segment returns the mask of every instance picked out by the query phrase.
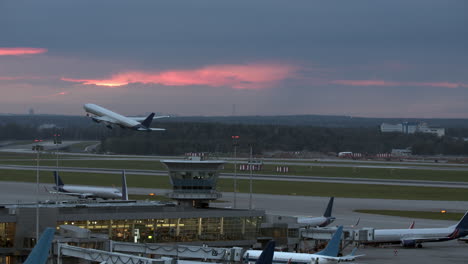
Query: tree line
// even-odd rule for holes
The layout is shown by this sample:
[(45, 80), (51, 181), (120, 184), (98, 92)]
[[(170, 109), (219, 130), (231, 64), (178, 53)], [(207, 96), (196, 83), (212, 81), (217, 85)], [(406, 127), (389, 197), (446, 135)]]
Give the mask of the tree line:
[[(232, 136), (240, 136), (238, 151), (247, 153), (252, 145), (254, 153), (259, 154), (276, 151), (306, 151), (311, 152), (334, 153), (345, 151), (368, 154), (387, 153), (396, 148), (412, 148), (413, 154), (424, 155), (468, 155), (468, 142), (464, 141), (463, 137), (468, 134), (468, 128), (447, 129), (447, 136), (441, 138), (430, 134), (413, 134), (409, 135), (398, 133), (381, 133), (378, 127), (335, 127), (293, 126), (266, 124), (237, 124), (190, 122), (162, 122), (158, 121), (156, 126), (167, 128), (162, 132), (138, 132), (116, 128), (109, 130), (105, 126), (88, 122), (81, 124), (72, 124), (61, 128), (63, 140), (96, 140), (101, 141), (101, 151), (122, 154), (180, 155), (189, 152), (232, 153), (233, 147)], [(54, 126), (12, 123), (0, 124), (0, 140), (20, 140), (51, 139), (55, 131)]]

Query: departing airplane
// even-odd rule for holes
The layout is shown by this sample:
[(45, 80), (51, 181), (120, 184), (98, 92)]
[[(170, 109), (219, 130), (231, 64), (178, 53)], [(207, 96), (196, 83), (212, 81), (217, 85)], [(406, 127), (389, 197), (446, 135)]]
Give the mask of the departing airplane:
[[(95, 122), (99, 123), (103, 122), (108, 128), (112, 129), (112, 125), (118, 125), (122, 128), (128, 128), (139, 131), (164, 131), (164, 128), (150, 128), (151, 123), (154, 119), (165, 118), (170, 116), (155, 116), (155, 113), (151, 113), (148, 117), (126, 117), (97, 105), (88, 103), (84, 105), (84, 109), (91, 118)], [(92, 114), (93, 116), (89, 115)]]
[(374, 240), (368, 244), (400, 244), (404, 247), (416, 247), (421, 248), (423, 242), (438, 242), (452, 240), (468, 235), (468, 212), (466, 212), (462, 219), (455, 225), (443, 228), (412, 228), (412, 226), (407, 229), (376, 229), (374, 232)]
[(51, 246), (54, 236), (55, 232), (55, 228), (46, 228), (40, 238), (38, 242), (33, 249), (24, 263), (25, 264), (44, 264), (47, 262), (50, 252)]
[[(273, 264), (281, 264), (292, 263), (299, 264), (336, 263), (346, 261), (352, 261), (359, 257), (364, 255), (355, 255), (356, 248), (353, 250), (351, 254), (342, 257), (338, 257), (340, 249), (340, 243), (343, 232), (343, 226), (339, 226), (336, 231), (327, 245), (323, 250), (313, 254), (301, 253), (279, 252), (274, 252), (273, 259)], [(244, 255), (244, 263), (252, 263), (258, 259), (262, 251), (256, 250), (247, 250)]]
[(326, 209), (323, 216), (321, 217), (298, 217), (297, 221), (299, 225), (304, 225), (310, 227), (324, 227), (328, 225), (334, 221), (335, 219), (336, 218), (331, 216), (333, 207), (334, 197), (330, 197), (330, 199)]
[(122, 191), (115, 188), (103, 187), (86, 186), (70, 185), (65, 185), (60, 177), (56, 171), (54, 173), (55, 184), (54, 188), (55, 192), (49, 192), (55, 194), (62, 194), (66, 195), (75, 196), (83, 199), (90, 198), (115, 199), (128, 200), (127, 186), (126, 179), (125, 171), (122, 172)]

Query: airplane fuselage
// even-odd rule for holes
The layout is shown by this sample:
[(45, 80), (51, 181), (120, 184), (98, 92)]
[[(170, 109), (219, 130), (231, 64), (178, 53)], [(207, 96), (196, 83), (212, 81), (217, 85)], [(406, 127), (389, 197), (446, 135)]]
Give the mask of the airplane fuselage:
[[(298, 253), (284, 252), (274, 252), (273, 259), (273, 264), (280, 264), (295, 263), (299, 264), (330, 263), (338, 263), (338, 258), (334, 259), (315, 254)], [(244, 263), (255, 263), (262, 251), (258, 250), (247, 250), (244, 255)]]
[(137, 128), (141, 127), (141, 123), (132, 119), (119, 114), (102, 107), (94, 104), (85, 104), (84, 107), (85, 111), (88, 113), (95, 115), (99, 117), (108, 117), (113, 120), (114, 123), (123, 127), (132, 128)]
[(84, 198), (92, 198), (113, 199), (122, 199), (122, 192), (119, 190), (114, 188), (96, 187), (87, 186), (67, 185), (63, 185), (65, 186), (53, 187), (59, 192), (66, 195), (81, 196), (76, 194), (82, 194)]
[(300, 225), (312, 227), (324, 227), (332, 223), (335, 219), (335, 217), (325, 217), (321, 216), (323, 217), (298, 217), (297, 219), (297, 223)]
[(416, 240), (423, 242), (427, 242), (444, 241), (454, 239), (453, 233), (455, 232), (455, 226), (439, 228), (430, 228), (408, 229), (376, 229), (374, 232), (374, 242), (381, 243), (400, 243), (404, 244), (405, 240), (409, 245), (413, 244), (412, 241), (417, 244)]

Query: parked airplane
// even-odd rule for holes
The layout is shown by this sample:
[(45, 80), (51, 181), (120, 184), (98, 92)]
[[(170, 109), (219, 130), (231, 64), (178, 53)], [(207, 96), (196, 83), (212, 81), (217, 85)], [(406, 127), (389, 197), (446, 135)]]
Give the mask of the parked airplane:
[(452, 240), (468, 235), (468, 212), (466, 212), (462, 219), (455, 225), (442, 228), (412, 228), (411, 225), (409, 229), (376, 229), (374, 232), (374, 241), (369, 244), (400, 244), (405, 247), (416, 247), (421, 248), (423, 242), (438, 242)]
[(298, 217), (297, 221), (299, 225), (304, 225), (310, 227), (324, 227), (328, 225), (334, 221), (335, 219), (336, 218), (331, 216), (333, 207), (334, 197), (330, 197), (330, 199), (326, 209), (323, 216), (321, 217)]
[(269, 241), (266, 246), (264, 250), (263, 250), (258, 258), (255, 263), (256, 264), (272, 264), (273, 260), (274, 251), (275, 247), (275, 241)]
[(25, 264), (44, 264), (46, 263), (49, 256), (49, 252), (51, 247), (52, 241), (54, 237), (55, 229), (53, 228), (46, 228), (40, 238), (38, 242), (33, 249), (24, 263)]
[[(155, 116), (155, 113), (151, 113), (148, 117), (126, 117), (102, 107), (95, 104), (88, 104), (90, 103), (84, 105), (84, 109), (91, 118), (95, 122), (99, 123), (103, 122), (108, 128), (112, 129), (112, 125), (118, 125), (123, 128), (128, 128), (139, 131), (164, 131), (164, 128), (150, 128), (151, 123), (154, 119), (165, 118), (169, 116)], [(93, 116), (89, 115), (92, 114)]]
[(55, 184), (54, 188), (55, 192), (50, 192), (50, 193), (67, 195), (74, 196), (85, 199), (90, 198), (115, 199), (128, 200), (127, 186), (126, 179), (125, 171), (122, 172), (122, 191), (115, 188), (103, 187), (86, 186), (70, 185), (65, 185), (64, 183), (56, 171), (54, 173)]
[[(364, 255), (355, 255), (356, 248), (353, 250), (351, 254), (342, 257), (338, 257), (339, 252), (340, 248), (340, 243), (343, 232), (343, 226), (339, 226), (336, 231), (327, 245), (324, 250), (313, 254), (301, 253), (279, 252), (274, 252), (273, 259), (273, 264), (285, 264), (289, 263), (300, 264), (336, 263), (346, 261), (352, 261), (359, 257)], [(262, 251), (256, 250), (247, 250), (244, 255), (244, 263), (252, 263), (258, 259)]]

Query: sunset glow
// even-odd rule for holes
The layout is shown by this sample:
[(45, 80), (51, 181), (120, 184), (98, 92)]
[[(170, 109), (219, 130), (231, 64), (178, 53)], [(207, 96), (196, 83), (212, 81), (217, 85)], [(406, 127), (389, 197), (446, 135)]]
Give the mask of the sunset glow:
[(464, 83), (442, 82), (397, 82), (393, 81), (375, 80), (334, 80), (329, 83), (335, 84), (353, 86), (419, 86), (439, 87), (442, 88), (451, 88), (468, 87), (468, 84)]
[(0, 56), (18, 56), (36, 54), (40, 54), (45, 53), (49, 50), (42, 48), (32, 48), (26, 47), (6, 48), (1, 48), (0, 46)]
[(238, 89), (257, 89), (266, 88), (286, 79), (294, 77), (295, 73), (298, 68), (295, 66), (283, 64), (261, 64), (231, 65), (215, 65), (189, 70), (172, 70), (157, 72), (146, 72), (132, 71), (116, 74), (107, 79), (82, 79), (62, 78), (63, 81), (76, 82), (88, 85), (107, 86), (111, 87), (116, 86), (122, 86), (130, 83), (159, 84), (169, 86), (177, 86), (204, 85), (213, 87), (226, 86)]

